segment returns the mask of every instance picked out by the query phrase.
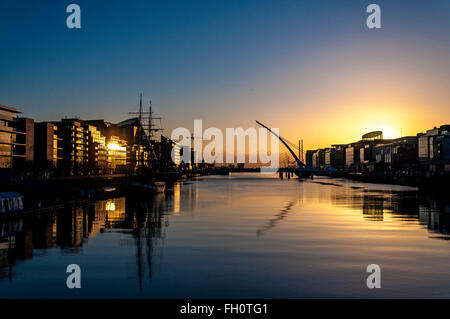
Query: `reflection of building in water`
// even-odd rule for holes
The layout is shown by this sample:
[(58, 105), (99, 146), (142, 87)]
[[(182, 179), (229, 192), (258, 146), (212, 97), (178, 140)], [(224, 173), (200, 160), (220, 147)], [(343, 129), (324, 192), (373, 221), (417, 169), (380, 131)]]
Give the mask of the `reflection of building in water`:
[[(90, 206), (78, 207), (68, 206), (63, 209), (54, 212), (47, 215), (33, 216), (16, 221), (0, 222), (0, 270), (15, 264), (15, 260), (32, 258), (34, 249), (49, 249), (57, 246), (63, 248), (71, 248), (75, 252), (79, 251), (85, 240), (93, 237), (104, 230), (107, 219), (117, 221), (125, 219), (125, 198), (120, 198), (107, 201), (99, 201)], [(114, 206), (115, 212), (108, 211)]]
[(172, 213), (177, 216), (186, 214), (193, 215), (195, 211), (197, 200), (198, 200), (197, 183), (190, 184), (184, 183), (178, 182), (180, 183), (175, 183), (172, 189), (171, 188), (172, 192), (166, 194), (168, 200), (164, 201), (164, 208), (167, 212)]
[(113, 228), (113, 227), (121, 225), (121, 224), (125, 219), (126, 207), (125, 203), (126, 203), (125, 197), (121, 198), (119, 198), (107, 200), (105, 206), (106, 214), (105, 227), (108, 228)]
[(367, 195), (366, 194), (363, 198), (363, 213), (364, 217), (369, 219), (376, 220), (383, 220), (384, 202), (384, 198), (379, 196)]
[(427, 225), (428, 229), (433, 230), (439, 230), (439, 212), (433, 210), (427, 207), (421, 206), (420, 205), (419, 212), (419, 216), (420, 222), (426, 225)]
[(136, 248), (136, 256), (141, 282), (143, 277), (143, 272), (146, 267), (151, 278), (153, 260), (160, 242), (164, 235), (164, 230), (168, 223), (164, 194), (160, 194), (154, 197), (146, 198), (143, 202), (142, 198), (125, 199), (125, 197), (106, 200), (79, 207), (69, 206), (46, 215), (28, 217), (18, 221), (0, 222), (0, 278), (13, 278), (13, 267), (17, 260), (33, 258), (33, 249), (47, 249), (58, 247), (65, 250), (69, 249), (73, 252), (81, 252), (82, 246), (89, 240), (93, 238), (98, 234), (106, 231), (110, 228), (133, 229), (134, 244)]
[(56, 240), (56, 244), (65, 247), (80, 247), (86, 234), (86, 207), (68, 207), (65, 211), (58, 214), (58, 218), (56, 219), (57, 227)]
[[(428, 229), (433, 232), (448, 235), (450, 234), (450, 208), (449, 204), (445, 198), (441, 198), (439, 199), (428, 195), (426, 195), (421, 197), (421, 203), (419, 207), (419, 218), (421, 223), (427, 226)], [(449, 238), (445, 236), (443, 237), (437, 237), (439, 238)]]
[(23, 220), (15, 221), (0, 223), (0, 279), (7, 278), (12, 279), (12, 268), (15, 264), (15, 259), (12, 255), (13, 250), (12, 250), (15, 244), (15, 236), (21, 233), (23, 229)]
[(180, 213), (180, 193), (181, 187), (180, 183), (175, 183), (173, 187), (173, 211), (174, 215), (179, 215)]
[(333, 188), (336, 190), (331, 195), (332, 205), (340, 207), (347, 207), (353, 209), (361, 210), (364, 218), (381, 221), (384, 220), (384, 214), (389, 213), (391, 218), (405, 220), (417, 220), (419, 214), (418, 210), (419, 204), (418, 192), (414, 191), (400, 191), (368, 190), (362, 187), (343, 188)]

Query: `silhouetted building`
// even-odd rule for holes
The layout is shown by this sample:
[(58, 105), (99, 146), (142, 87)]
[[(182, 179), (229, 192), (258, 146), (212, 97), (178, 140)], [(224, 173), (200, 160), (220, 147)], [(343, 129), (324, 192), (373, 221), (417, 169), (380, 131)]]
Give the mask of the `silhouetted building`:
[(374, 132), (370, 132), (363, 135), (362, 138), (363, 141), (376, 141), (383, 140), (383, 132), (381, 131), (372, 131)]
[(142, 125), (141, 121), (137, 118), (132, 118), (118, 123), (117, 127), (121, 129), (121, 136), (128, 141), (128, 153), (129, 155), (127, 161), (135, 170), (142, 166), (146, 167), (150, 166), (150, 162), (154, 147), (151, 142), (148, 133)]
[(40, 123), (34, 123), (34, 155), (35, 167), (39, 169), (53, 169), (57, 168), (58, 160), (62, 159), (59, 153), (61, 153), (62, 149), (60, 144), (62, 139), (58, 137), (57, 132), (57, 127), (55, 124), (47, 122), (42, 122)]
[(312, 158), (312, 167), (315, 168), (324, 168), (325, 166), (325, 149), (320, 149), (313, 153)]
[(332, 168), (341, 169), (345, 167), (345, 145), (334, 145), (330, 148), (325, 149), (325, 167), (329, 168), (331, 167)]
[(418, 135), (418, 156), (420, 164), (417, 169), (428, 176), (446, 174), (450, 173), (450, 125), (443, 125), (438, 128), (435, 127), (424, 134), (420, 133)]
[[(163, 170), (172, 170), (177, 166), (183, 164), (182, 158), (184, 149), (182, 148), (179, 149), (179, 153), (180, 157), (174, 157), (176, 161), (180, 158), (181, 163), (176, 163), (172, 158), (172, 150), (177, 144), (169, 138), (165, 137), (166, 136), (161, 135), (161, 142), (155, 144), (156, 148), (156, 153), (158, 156), (156, 169)], [(178, 147), (176, 147), (177, 151), (178, 153)]]
[(389, 170), (394, 171), (411, 171), (418, 160), (418, 142), (417, 137), (413, 136), (408, 136), (396, 139), (389, 143), (376, 145), (373, 149), (376, 163), (382, 162), (386, 163)]
[(305, 164), (310, 167), (313, 167), (313, 154), (318, 150), (307, 150), (305, 154), (306, 163)]
[(419, 161), (428, 161), (437, 160), (450, 161), (450, 125), (443, 125), (443, 126), (429, 130), (424, 134), (418, 134), (418, 139), (419, 151), (418, 155), (419, 157)]
[(364, 144), (358, 142), (356, 143), (350, 143), (345, 149), (346, 169), (351, 169), (355, 168), (355, 164), (360, 162), (360, 150), (363, 146)]

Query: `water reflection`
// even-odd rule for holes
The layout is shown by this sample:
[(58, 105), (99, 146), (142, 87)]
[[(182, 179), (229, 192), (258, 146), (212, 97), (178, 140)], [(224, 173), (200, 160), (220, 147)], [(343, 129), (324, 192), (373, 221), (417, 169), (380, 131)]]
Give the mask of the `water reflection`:
[(392, 282), (400, 283), (396, 292), (401, 292), (402, 287), (417, 287), (427, 282), (437, 285), (448, 276), (441, 270), (450, 265), (450, 250), (447, 242), (433, 239), (450, 239), (450, 208), (447, 200), (418, 191), (384, 185), (378, 186), (335, 179), (294, 181), (271, 178), (270, 177), (218, 177), (178, 184), (164, 194), (148, 197), (125, 197), (100, 201), (86, 205), (65, 207), (48, 214), (16, 220), (0, 221), (0, 296), (22, 296), (24, 289), (30, 297), (37, 296), (33, 287), (45, 284), (54, 284), (49, 297), (72, 296), (61, 283), (65, 282), (64, 266), (72, 262), (89, 265), (86, 276), (93, 285), (81, 290), (79, 297), (181, 297), (320, 297), (346, 296), (355, 289), (362, 289), (359, 270), (375, 260), (392, 271), (402, 271), (414, 264), (411, 277), (391, 275)]
[[(340, 190), (332, 195), (332, 202), (334, 206), (343, 207), (360, 210), (364, 218), (370, 221), (376, 221), (383, 222), (386, 213), (392, 218), (401, 222), (418, 221), (427, 227), (430, 232), (439, 234), (439, 236), (433, 236), (433, 238), (444, 239), (449, 239), (450, 231), (450, 205), (446, 199), (430, 193), (415, 191), (405, 191), (385, 190), (367, 189), (355, 186), (346, 188), (341, 187)], [(335, 184), (334, 186), (343, 186)]]
[(144, 276), (144, 269), (147, 269), (147, 275), (150, 280), (152, 275), (153, 256), (160, 245), (160, 239), (164, 237), (164, 229), (168, 226), (167, 211), (164, 200), (164, 195), (157, 195), (144, 202), (140, 199), (124, 197), (95, 202), (89, 205), (79, 206), (68, 205), (62, 209), (53, 212), (47, 215), (28, 217), (23, 219), (4, 222), (0, 222), (0, 279), (14, 279), (14, 265), (21, 260), (32, 259), (35, 252), (40, 249), (60, 248), (62, 253), (83, 254), (83, 246), (100, 234), (112, 231), (116, 229), (125, 232), (130, 229), (134, 241), (132, 245), (136, 248), (137, 276), (141, 287)]
[(257, 237), (263, 236), (265, 232), (276, 226), (277, 223), (285, 218), (291, 210), (294, 205), (295, 201), (291, 201), (277, 214), (276, 214), (274, 218), (268, 221), (266, 225), (260, 229), (259, 228), (256, 232)]

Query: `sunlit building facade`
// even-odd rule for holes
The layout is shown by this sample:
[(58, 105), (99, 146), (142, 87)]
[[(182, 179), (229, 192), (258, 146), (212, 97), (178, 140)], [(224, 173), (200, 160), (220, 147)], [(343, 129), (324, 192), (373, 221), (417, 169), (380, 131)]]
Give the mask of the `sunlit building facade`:
[(87, 166), (89, 173), (102, 174), (108, 172), (108, 150), (106, 144), (106, 139), (96, 127), (92, 125), (85, 125), (86, 142), (87, 152)]
[[(22, 113), (15, 108), (10, 106), (0, 105), (0, 169), (17, 169), (23, 166), (26, 160), (33, 160), (33, 156), (28, 153), (32, 151), (32, 147), (27, 147), (27, 124), (32, 123), (28, 121), (21, 123), (18, 114)], [(28, 145), (33, 144), (29, 140)]]
[(70, 174), (77, 174), (85, 172), (87, 157), (87, 148), (84, 128), (82, 120), (78, 119), (62, 119), (61, 122), (53, 122), (57, 127), (58, 133), (62, 140), (62, 155), (60, 160), (58, 160), (58, 167)]
[(113, 172), (121, 169), (125, 169), (127, 162), (127, 141), (116, 136), (112, 136), (107, 140), (108, 162), (109, 166)]

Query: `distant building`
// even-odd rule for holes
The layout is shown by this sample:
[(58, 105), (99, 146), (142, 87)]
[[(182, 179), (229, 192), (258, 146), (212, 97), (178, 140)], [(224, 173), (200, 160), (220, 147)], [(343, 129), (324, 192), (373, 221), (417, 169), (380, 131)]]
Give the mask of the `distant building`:
[(345, 159), (346, 163), (345, 165), (347, 170), (362, 171), (366, 171), (370, 165), (371, 165), (375, 162), (374, 147), (377, 145), (381, 145), (389, 143), (394, 140), (388, 139), (383, 139), (382, 131), (375, 131), (363, 135), (362, 140), (355, 142), (347, 144), (345, 151)]
[(178, 166), (179, 165), (181, 164), (181, 157), (182, 153), (186, 150), (184, 149), (189, 147), (183, 147), (176, 143), (173, 147), (173, 160), (174, 164)]
[[(184, 147), (176, 146), (179, 145), (169, 138), (161, 134), (161, 142), (155, 144), (156, 148), (156, 153), (158, 156), (156, 170), (170, 170), (180, 165), (189, 164), (184, 162), (182, 159), (183, 157)], [(172, 151), (175, 146), (175, 152), (179, 152), (180, 157), (176, 157), (172, 158)], [(181, 161), (178, 163), (176, 162)]]
[(383, 132), (381, 131), (372, 131), (374, 132), (370, 132), (363, 135), (362, 138), (363, 141), (376, 141), (383, 140)]

